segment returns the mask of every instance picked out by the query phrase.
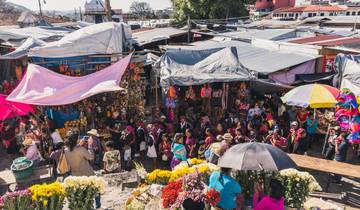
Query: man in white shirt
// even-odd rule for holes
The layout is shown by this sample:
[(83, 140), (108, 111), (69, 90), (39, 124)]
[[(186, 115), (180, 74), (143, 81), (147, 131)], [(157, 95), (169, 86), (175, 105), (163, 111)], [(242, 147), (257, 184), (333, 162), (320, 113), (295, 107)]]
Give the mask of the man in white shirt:
[(64, 142), (63, 139), (62, 139), (60, 134), (56, 128), (51, 134), (51, 137), (53, 141), (53, 144), (56, 145), (59, 143), (63, 143)]

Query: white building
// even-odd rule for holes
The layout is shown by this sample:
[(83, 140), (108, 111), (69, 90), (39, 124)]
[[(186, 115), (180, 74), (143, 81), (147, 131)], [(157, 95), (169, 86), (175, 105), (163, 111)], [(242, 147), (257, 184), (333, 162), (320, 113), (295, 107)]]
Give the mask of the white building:
[(273, 19), (282, 20), (291, 20), (304, 19), (309, 17), (324, 16), (334, 16), (345, 15), (346, 13), (347, 7), (337, 6), (336, 5), (332, 6), (315, 5), (312, 5), (308, 6), (296, 7), (286, 8), (280, 9), (273, 11), (272, 17)]
[(25, 27), (36, 26), (38, 24), (38, 20), (31, 12), (27, 11), (24, 12), (23, 11), (17, 21), (18, 24), (21, 28)]

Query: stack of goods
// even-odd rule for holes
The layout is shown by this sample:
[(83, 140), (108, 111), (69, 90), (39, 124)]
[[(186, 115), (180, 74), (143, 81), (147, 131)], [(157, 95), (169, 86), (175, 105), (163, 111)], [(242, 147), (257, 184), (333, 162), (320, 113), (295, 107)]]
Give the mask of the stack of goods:
[(133, 118), (138, 119), (143, 119), (145, 116), (145, 86), (144, 82), (140, 79), (139, 74), (143, 72), (143, 68), (141, 65), (135, 64), (131, 64), (130, 67), (130, 74), (131, 74), (128, 79), (129, 83), (128, 88), (129, 104), (128, 109), (130, 113)]
[(75, 120), (71, 121), (66, 121), (65, 123), (65, 127), (68, 128), (78, 128), (80, 125), (80, 120)]
[(350, 143), (359, 143), (360, 141), (360, 123), (359, 106), (356, 99), (355, 95), (348, 89), (344, 88), (345, 89), (342, 89), (338, 97), (337, 98), (338, 104), (337, 102), (336, 115), (335, 113), (336, 118), (340, 125), (343, 130), (347, 130), (350, 131), (350, 135), (347, 137)]
[(146, 185), (142, 185), (134, 190), (133, 191), (131, 197), (127, 200), (126, 205), (126, 210), (144, 210), (149, 203), (154, 199), (156, 199), (156, 196), (160, 196), (163, 187), (159, 185), (150, 185), (152, 186)]

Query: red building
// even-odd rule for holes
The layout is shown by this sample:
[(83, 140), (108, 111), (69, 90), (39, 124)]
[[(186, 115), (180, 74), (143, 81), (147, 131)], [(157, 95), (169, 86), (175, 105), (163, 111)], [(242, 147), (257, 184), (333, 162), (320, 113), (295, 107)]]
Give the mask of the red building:
[(278, 8), (289, 7), (294, 7), (295, 5), (296, 0), (257, 0), (255, 6), (256, 6), (256, 10), (259, 11), (267, 12), (278, 9)]

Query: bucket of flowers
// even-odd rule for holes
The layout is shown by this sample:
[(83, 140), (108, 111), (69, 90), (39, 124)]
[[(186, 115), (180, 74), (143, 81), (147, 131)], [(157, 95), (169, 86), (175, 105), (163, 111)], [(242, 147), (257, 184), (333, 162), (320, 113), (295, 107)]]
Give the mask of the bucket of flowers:
[(38, 210), (62, 210), (64, 202), (65, 195), (65, 191), (61, 183), (57, 182), (56, 182), (49, 184), (33, 185), (30, 189), (30, 191), (32, 195), (32, 199), (35, 205), (35, 209)]
[(7, 210), (27, 210), (34, 209), (32, 205), (31, 192), (27, 189), (28, 190), (17, 191), (9, 193), (7, 193), (4, 195), (0, 197), (0, 209)]
[(317, 190), (321, 190), (320, 186), (313, 176), (306, 172), (301, 172), (295, 169), (286, 169), (279, 172), (279, 179), (282, 183), (285, 188), (285, 202), (287, 207), (299, 209), (303, 208), (305, 202), (310, 193)]
[(94, 176), (88, 177), (78, 177), (70, 176), (64, 180), (64, 186), (68, 201), (70, 210), (88, 210), (93, 209), (94, 201), (95, 197), (105, 192), (106, 183), (104, 179), (99, 177)]

